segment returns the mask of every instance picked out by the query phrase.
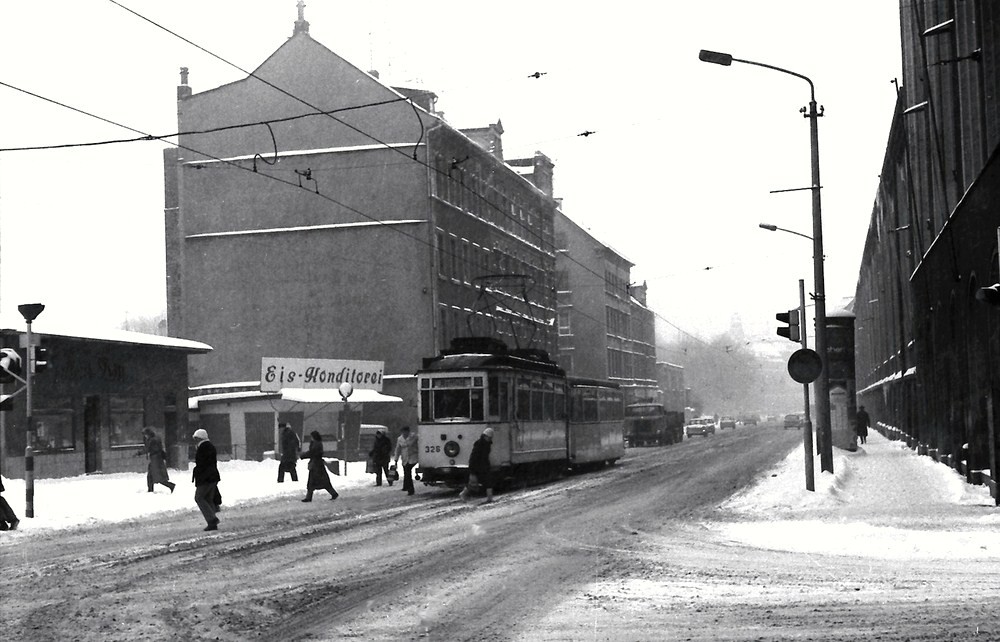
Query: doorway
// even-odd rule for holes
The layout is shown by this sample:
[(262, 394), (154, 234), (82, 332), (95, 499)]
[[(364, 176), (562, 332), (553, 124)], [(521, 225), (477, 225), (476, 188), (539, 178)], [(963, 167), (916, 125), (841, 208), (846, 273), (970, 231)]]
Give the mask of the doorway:
[(84, 417), (84, 435), (85, 473), (95, 473), (100, 471), (101, 467), (100, 435), (101, 429), (101, 405), (99, 396), (89, 396), (85, 398)]

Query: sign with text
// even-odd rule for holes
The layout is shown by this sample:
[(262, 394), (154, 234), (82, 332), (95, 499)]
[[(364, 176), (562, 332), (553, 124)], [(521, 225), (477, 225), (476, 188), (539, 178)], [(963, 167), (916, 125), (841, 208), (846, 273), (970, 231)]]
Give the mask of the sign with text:
[(349, 383), (356, 389), (367, 389), (381, 392), (382, 388), (384, 361), (284, 358), (263, 357), (261, 367), (261, 383), (260, 388), (262, 392), (276, 392), (283, 388), (328, 389), (336, 389), (343, 383)]

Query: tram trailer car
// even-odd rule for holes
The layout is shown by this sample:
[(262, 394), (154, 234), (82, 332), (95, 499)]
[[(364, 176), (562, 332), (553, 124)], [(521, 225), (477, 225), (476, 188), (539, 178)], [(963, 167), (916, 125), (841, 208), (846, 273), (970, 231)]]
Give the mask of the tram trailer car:
[(570, 379), (542, 350), (509, 350), (502, 341), (488, 338), (458, 338), (437, 357), (425, 358), (418, 374), (418, 416), (419, 470), (424, 484), (457, 487), (467, 484), (469, 455), (476, 440), (488, 426), (495, 430), (490, 455), (496, 488), (515, 481), (532, 483), (554, 478), (570, 469), (611, 463), (624, 455), (622, 394), (616, 384), (588, 380)]

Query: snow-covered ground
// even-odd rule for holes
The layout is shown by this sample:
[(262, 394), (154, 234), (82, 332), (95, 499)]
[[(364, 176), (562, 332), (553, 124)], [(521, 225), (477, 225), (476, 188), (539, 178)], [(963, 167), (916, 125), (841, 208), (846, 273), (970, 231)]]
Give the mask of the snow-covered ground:
[[(704, 524), (722, 538), (764, 549), (907, 559), (923, 556), (953, 558), (1000, 558), (1000, 512), (986, 487), (969, 485), (952, 469), (913, 451), (874, 432), (855, 454), (836, 450), (833, 474), (821, 473), (815, 456), (815, 492), (806, 491), (803, 448), (795, 448), (781, 464), (721, 506), (720, 520)], [(171, 479), (178, 484), (174, 494), (158, 484), (154, 493), (146, 493), (145, 473), (127, 473), (35, 480), (35, 518), (24, 518), (24, 480), (4, 478), (4, 496), (21, 519), (18, 531), (0, 533), (0, 539), (30, 537), (41, 530), (104, 522), (118, 522), (164, 511), (196, 511), (190, 474), (171, 469)], [(291, 500), (304, 496), (305, 462), (299, 462), (299, 482), (276, 483), (277, 462), (220, 462), (224, 506), (250, 504), (279, 495)], [(347, 466), (347, 476), (330, 476), (337, 490), (349, 497), (351, 489), (372, 485), (374, 476), (364, 473), (364, 463), (354, 461)]]

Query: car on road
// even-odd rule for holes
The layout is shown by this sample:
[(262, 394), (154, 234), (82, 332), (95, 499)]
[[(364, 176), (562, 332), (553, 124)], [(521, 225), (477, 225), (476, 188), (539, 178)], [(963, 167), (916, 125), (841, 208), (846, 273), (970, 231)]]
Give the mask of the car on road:
[(793, 428), (796, 429), (800, 429), (802, 425), (802, 417), (798, 414), (788, 414), (785, 415), (783, 424), (785, 429)]
[(719, 422), (719, 429), (723, 430), (727, 428), (734, 429), (736, 428), (736, 421), (734, 417), (728, 416), (723, 416)]
[(685, 432), (689, 438), (696, 435), (706, 436), (715, 432), (715, 420), (711, 417), (700, 417), (693, 420), (685, 426)]

